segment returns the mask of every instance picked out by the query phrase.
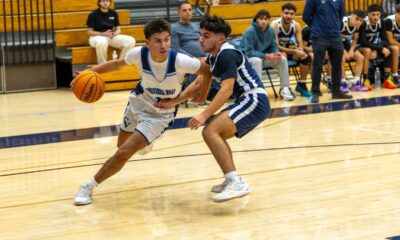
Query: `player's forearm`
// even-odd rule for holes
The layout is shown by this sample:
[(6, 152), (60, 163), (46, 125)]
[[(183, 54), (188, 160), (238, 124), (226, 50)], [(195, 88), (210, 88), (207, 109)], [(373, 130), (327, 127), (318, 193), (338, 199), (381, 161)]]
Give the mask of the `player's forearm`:
[(105, 63), (101, 64), (89, 69), (89, 70), (94, 71), (101, 74), (101, 73), (105, 73), (114, 71), (119, 70), (122, 66), (126, 65), (124, 60), (117, 59), (119, 60), (115, 60), (109, 61)]
[(179, 104), (187, 100), (194, 98), (200, 87), (200, 84), (198, 80), (197, 79), (189, 85), (179, 96), (174, 99), (174, 101), (178, 104)]
[(210, 104), (203, 112), (204, 115), (208, 118), (210, 117), (222, 107), (228, 100), (232, 94), (232, 89), (225, 88), (221, 87), (221, 88), (216, 95)]
[(200, 87), (198, 101), (199, 103), (203, 103), (206, 101), (209, 90), (212, 80), (212, 76), (210, 72), (206, 73), (204, 73), (200, 82)]

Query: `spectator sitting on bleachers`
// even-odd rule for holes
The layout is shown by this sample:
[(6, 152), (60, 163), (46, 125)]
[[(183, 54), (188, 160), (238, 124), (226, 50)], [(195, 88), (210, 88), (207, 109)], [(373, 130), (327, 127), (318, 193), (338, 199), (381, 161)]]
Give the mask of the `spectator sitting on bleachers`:
[[(189, 3), (185, 2), (181, 2), (178, 7), (179, 19), (176, 23), (172, 24), (171, 41), (171, 48), (178, 52), (194, 57), (200, 58), (205, 57), (205, 53), (202, 51), (199, 40), (200, 38), (200, 32), (199, 25), (191, 22), (192, 18), (192, 7)], [(184, 85), (186, 86), (193, 82), (197, 76), (193, 74), (189, 74), (186, 77), (186, 82)]]
[(275, 33), (273, 29), (269, 24), (269, 21), (271, 17), (270, 13), (266, 10), (260, 10), (254, 17), (251, 25), (243, 34), (243, 38), (241, 44), (241, 48), (249, 59), (249, 61), (253, 66), (253, 67), (261, 79), (263, 67), (272, 67), (278, 69), (280, 78), (280, 94), (281, 98), (287, 101), (294, 100), (295, 97), (289, 85), (289, 74), (288, 65), (286, 57), (282, 56), (277, 46)]
[(271, 23), (271, 27), (274, 29), (276, 36), (279, 50), (281, 51), (283, 55), (287, 57), (288, 60), (294, 60), (299, 62), (300, 66), (300, 77), (299, 81), (296, 86), (295, 90), (305, 97), (311, 97), (311, 93), (307, 90), (306, 82), (307, 76), (310, 71), (310, 66), (312, 62), (311, 58), (303, 48), (301, 28), (300, 24), (294, 20), (295, 14), (297, 10), (296, 6), (291, 3), (285, 3), (281, 8), (282, 12), (281, 14), (281, 18), (277, 19)]
[(120, 59), (123, 59), (125, 55), (129, 50), (135, 46), (135, 40), (133, 37), (125, 35), (121, 35), (120, 25), (118, 16), (117, 12), (110, 8), (111, 0), (99, 0), (97, 1), (99, 8), (91, 12), (88, 17), (86, 25), (87, 27), (87, 33), (89, 37), (89, 42), (90, 46), (96, 48), (97, 61), (98, 65), (107, 61), (107, 50), (109, 45), (113, 47), (121, 50)]

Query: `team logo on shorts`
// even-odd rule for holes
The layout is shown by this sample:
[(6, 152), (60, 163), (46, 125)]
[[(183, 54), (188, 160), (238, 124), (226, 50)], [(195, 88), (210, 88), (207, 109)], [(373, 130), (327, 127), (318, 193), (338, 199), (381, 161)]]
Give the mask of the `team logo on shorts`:
[(131, 123), (128, 117), (124, 117), (124, 125), (126, 129)]

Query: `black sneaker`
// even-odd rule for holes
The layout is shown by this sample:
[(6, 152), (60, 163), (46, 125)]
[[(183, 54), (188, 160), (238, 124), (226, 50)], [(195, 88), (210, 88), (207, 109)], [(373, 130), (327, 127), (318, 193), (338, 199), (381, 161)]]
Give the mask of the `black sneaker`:
[(347, 94), (342, 92), (338, 92), (336, 93), (332, 93), (332, 99), (351, 99), (353, 98), (352, 95)]
[(313, 95), (311, 99), (311, 103), (319, 103), (319, 95)]

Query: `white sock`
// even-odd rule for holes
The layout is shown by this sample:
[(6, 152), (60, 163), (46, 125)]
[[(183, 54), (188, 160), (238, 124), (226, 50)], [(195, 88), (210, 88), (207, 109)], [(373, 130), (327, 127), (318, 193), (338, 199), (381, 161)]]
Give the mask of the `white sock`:
[(236, 171), (232, 171), (230, 172), (229, 172), (224, 175), (225, 176), (225, 180), (226, 179), (229, 181), (234, 181), (238, 178), (237, 177)]
[(93, 176), (92, 178), (88, 180), (86, 184), (90, 186), (92, 187), (90, 188), (94, 188), (98, 186), (98, 184), (94, 178)]
[(299, 82), (301, 83), (305, 83), (306, 81), (307, 80), (300, 79)]

